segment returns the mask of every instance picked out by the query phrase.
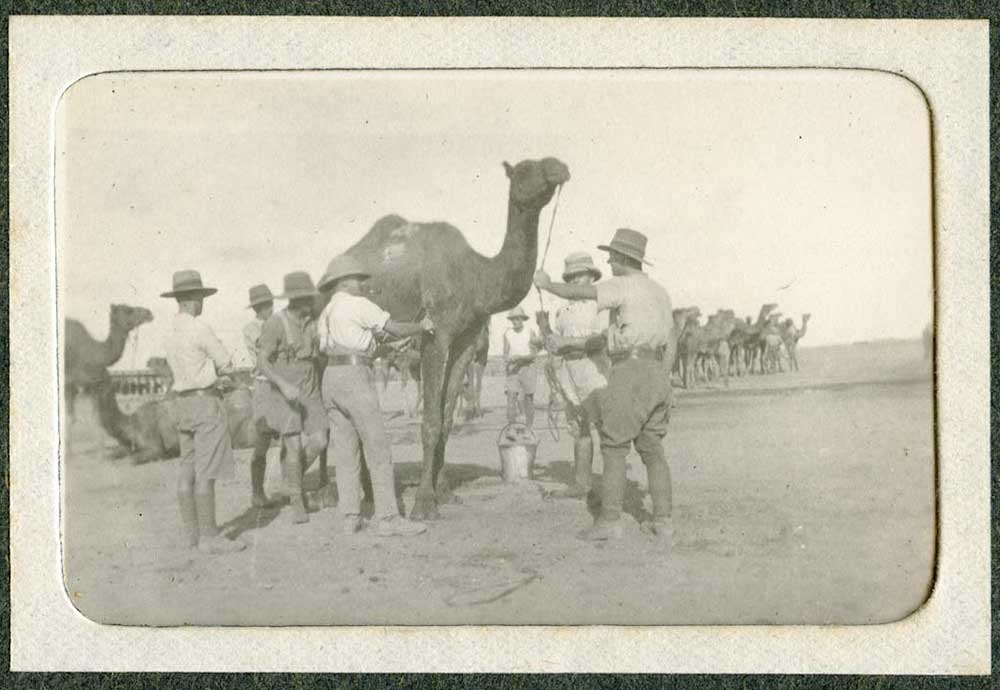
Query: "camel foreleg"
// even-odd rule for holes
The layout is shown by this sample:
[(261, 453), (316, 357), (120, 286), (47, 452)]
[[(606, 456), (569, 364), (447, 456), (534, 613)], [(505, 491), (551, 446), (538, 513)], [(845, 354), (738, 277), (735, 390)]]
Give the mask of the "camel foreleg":
[(485, 369), (484, 365), (478, 362), (472, 364), (473, 376), (473, 394), (474, 414), (476, 418), (483, 417), (481, 401), (482, 395), (482, 387)]
[(422, 473), (411, 514), (412, 518), (420, 520), (436, 519), (440, 517), (436, 492), (437, 475), (440, 468), (438, 464), (439, 448), (442, 438), (445, 389), (447, 383), (445, 375), (448, 362), (450, 339), (440, 333), (426, 343), (422, 351), (421, 384), (424, 409), (421, 431), (423, 451)]
[[(466, 374), (474, 352), (471, 340), (467, 345), (462, 341), (456, 341), (452, 346), (451, 360), (446, 368), (447, 382), (445, 390), (442, 432), (438, 448), (439, 452), (436, 456), (437, 474), (435, 485), (436, 496), (439, 503), (456, 502), (452, 492), (453, 488), (447, 477), (447, 470), (445, 462), (445, 448), (453, 426), (456, 407), (458, 401), (462, 393)], [(465, 347), (461, 351), (455, 352), (456, 347)]]

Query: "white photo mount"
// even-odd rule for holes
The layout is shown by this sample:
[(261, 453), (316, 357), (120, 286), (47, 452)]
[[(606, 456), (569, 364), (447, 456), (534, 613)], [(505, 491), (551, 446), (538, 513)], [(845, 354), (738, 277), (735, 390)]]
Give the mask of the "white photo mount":
[[(763, 672), (978, 674), (990, 671), (990, 607), (988, 227), (989, 223), (988, 23), (971, 21), (603, 19), (388, 19), (12, 17), (10, 22), (11, 204), (11, 657), (13, 670), (666, 672), (738, 673)], [(671, 67), (838, 67), (888, 70), (912, 80), (926, 95), (933, 118), (936, 277), (939, 540), (937, 579), (932, 597), (917, 613), (898, 623), (878, 626), (612, 627), (251, 628), (138, 628), (96, 625), (72, 609), (63, 586), (59, 546), (58, 407), (53, 212), (53, 160), (56, 107), (65, 88), (87, 75), (106, 71), (463, 68)]]

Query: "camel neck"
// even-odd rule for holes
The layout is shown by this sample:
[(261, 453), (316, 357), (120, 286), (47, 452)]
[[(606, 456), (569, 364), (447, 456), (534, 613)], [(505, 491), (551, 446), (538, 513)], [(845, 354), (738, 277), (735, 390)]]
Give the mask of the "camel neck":
[(105, 343), (116, 359), (122, 353), (130, 331), (112, 320), (110, 323), (108, 337)]
[(498, 295), (492, 304), (486, 305), (489, 312), (494, 313), (508, 309), (520, 303), (530, 288), (537, 260), (538, 242), (538, 228), (540, 209), (521, 208), (511, 200), (509, 204), (506, 234), (500, 252), (489, 261), (489, 269), (484, 278), (492, 286), (489, 294)]

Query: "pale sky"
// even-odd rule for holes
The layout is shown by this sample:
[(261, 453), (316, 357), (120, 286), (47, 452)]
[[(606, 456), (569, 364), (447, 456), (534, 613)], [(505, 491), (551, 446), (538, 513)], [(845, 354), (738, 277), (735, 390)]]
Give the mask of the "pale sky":
[[(499, 250), (505, 230), (508, 183), (500, 163), (554, 155), (567, 164), (573, 177), (563, 188), (546, 269), (558, 276), (565, 254), (586, 249), (605, 270), (605, 254), (595, 249), (623, 225), (649, 234), (650, 274), (669, 290), (675, 307), (698, 305), (704, 314), (726, 307), (754, 317), (763, 302), (777, 302), (785, 315), (813, 314), (803, 346), (918, 335), (931, 317), (931, 191), (928, 112), (915, 86), (890, 74), (844, 70), (664, 70), (654, 71), (226, 73), (97, 76), (80, 81), (66, 93), (60, 107), (56, 213), (62, 313), (82, 321), (96, 338), (105, 338), (110, 302), (147, 306), (155, 313), (117, 367), (141, 367), (149, 356), (158, 355), (176, 303), (160, 298), (177, 269), (194, 268), (220, 292), (206, 301), (204, 317), (234, 352), (242, 349), (239, 331), (253, 313), (245, 307), (248, 286), (266, 281), (277, 294), (284, 273), (307, 269), (317, 280), (329, 259), (356, 242), (379, 217), (395, 212), (412, 221), (448, 221), (464, 232), (472, 247), (489, 256)], [(549, 204), (540, 221), (540, 255), (553, 207)], [(495, 353), (505, 321), (497, 315), (492, 333)], [(523, 305), (530, 314), (539, 307), (534, 288)]]

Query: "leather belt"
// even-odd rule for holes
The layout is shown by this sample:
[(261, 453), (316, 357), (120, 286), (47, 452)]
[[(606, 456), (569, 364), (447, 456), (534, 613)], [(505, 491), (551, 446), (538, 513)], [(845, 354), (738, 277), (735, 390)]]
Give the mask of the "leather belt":
[(194, 389), (176, 392), (179, 397), (205, 396), (221, 398), (222, 396), (221, 392), (217, 389), (213, 387), (206, 388)]
[(365, 355), (349, 354), (351, 355), (332, 355), (327, 357), (327, 367), (338, 366), (364, 366), (368, 367), (372, 366), (372, 358)]
[(657, 349), (642, 347), (631, 349), (625, 352), (615, 353), (610, 356), (613, 363), (617, 363), (631, 359), (645, 359), (659, 362), (663, 362), (663, 348)]

